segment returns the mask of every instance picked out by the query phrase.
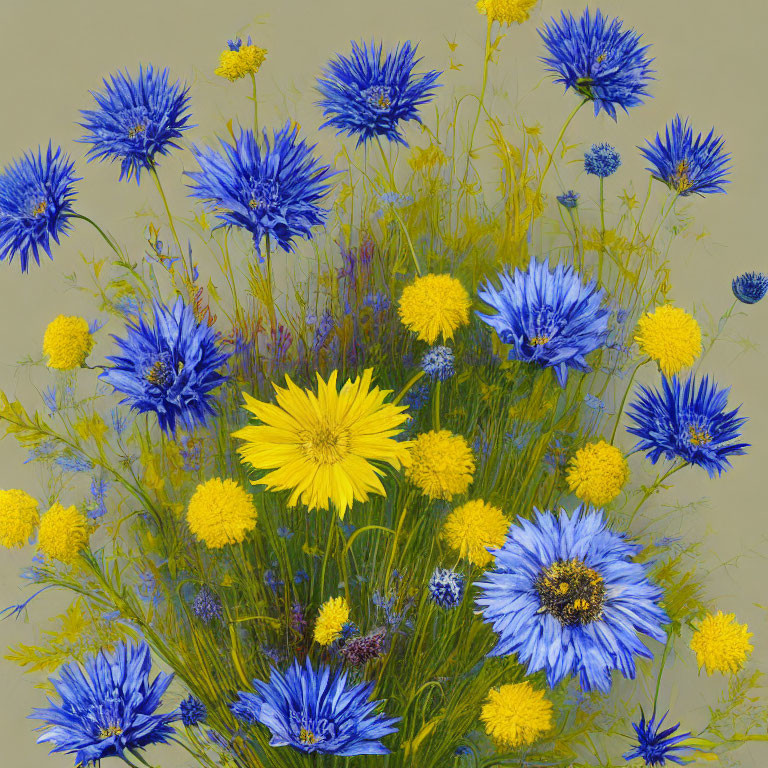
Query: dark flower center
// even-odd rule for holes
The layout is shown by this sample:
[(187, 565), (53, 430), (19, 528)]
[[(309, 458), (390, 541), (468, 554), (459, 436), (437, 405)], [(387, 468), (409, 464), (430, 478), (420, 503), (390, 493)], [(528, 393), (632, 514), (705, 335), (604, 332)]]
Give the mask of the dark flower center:
[(377, 85), (364, 90), (362, 94), (368, 105), (376, 111), (383, 112), (389, 109), (392, 104), (392, 90), (390, 87)]
[(350, 436), (348, 430), (340, 428), (327, 422), (321, 422), (301, 434), (302, 446), (305, 455), (311, 462), (322, 465), (331, 465), (341, 462), (349, 451)]
[(601, 618), (606, 594), (603, 577), (596, 571), (586, 566), (582, 560), (574, 558), (569, 560), (558, 560), (542, 570), (534, 584), (541, 602), (541, 610), (552, 615), (565, 626), (584, 625)]
[(165, 360), (159, 359), (154, 362), (147, 370), (144, 375), (145, 380), (157, 387), (164, 390), (169, 388), (172, 384), (174, 380), (174, 372), (172, 367)]

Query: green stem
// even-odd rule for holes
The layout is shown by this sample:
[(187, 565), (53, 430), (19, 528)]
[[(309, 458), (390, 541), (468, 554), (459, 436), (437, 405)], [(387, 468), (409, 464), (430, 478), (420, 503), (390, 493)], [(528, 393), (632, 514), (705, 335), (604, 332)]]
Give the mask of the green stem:
[(565, 132), (577, 113), (590, 99), (585, 97), (571, 112), (568, 116), (557, 138), (552, 150), (549, 154), (548, 160), (540, 177), (538, 186), (536, 192), (536, 199), (540, 195), (544, 180), (552, 164), (557, 148), (564, 136)]
[(613, 445), (624, 408), (631, 386), (640, 367), (650, 362), (650, 358), (647, 358), (640, 362), (633, 370), (628, 382), (617, 413), (615, 423), (611, 437), (610, 444)]
[(433, 404), (433, 428), (436, 432), (440, 432), (440, 404), (441, 382), (438, 378), (434, 385), (432, 406)]
[(277, 329), (276, 314), (274, 299), (273, 286), (272, 264), (271, 255), (271, 240), (269, 234), (265, 234), (265, 248), (266, 254), (265, 261), (266, 277), (265, 277), (267, 296), (267, 308), (270, 319), (271, 327), (276, 330)]
[(478, 106), (473, 125), (470, 134), (467, 150), (467, 160), (464, 175), (462, 180), (461, 189), (465, 187), (468, 175), (475, 133), (483, 107), (484, 99), (487, 87), (489, 66), (491, 55), (492, 16), (488, 16), (483, 69), (481, 89), (478, 100)]
[(679, 465), (674, 466), (663, 475), (657, 478), (651, 486), (647, 488), (642, 498), (633, 511), (630, 516), (627, 525), (628, 528), (632, 523), (636, 514), (645, 502), (657, 489), (666, 479), (676, 472), (685, 467), (688, 463), (683, 463)]
[(661, 660), (655, 688), (655, 692), (653, 704), (653, 715), (655, 716), (657, 706), (657, 702), (659, 694), (662, 675), (668, 654), (671, 647), (671, 642), (672, 636), (668, 633), (664, 649)]
[(149, 168), (150, 173), (154, 180), (164, 206), (170, 229), (186, 271), (187, 271), (187, 262), (176, 230), (174, 220), (168, 202), (154, 164), (150, 164)]
[(95, 228), (104, 240), (120, 259), (122, 259), (123, 255), (113, 240), (93, 220), (82, 214), (73, 213), (69, 215), (70, 217), (80, 219), (85, 221)]
[(604, 195), (604, 179), (601, 175), (599, 185), (599, 202), (600, 212), (601, 230), (598, 273), (598, 283), (600, 283), (602, 279), (603, 265), (603, 258), (605, 246), (605, 217), (604, 204), (605, 200)]
[(423, 370), (420, 370), (412, 376), (400, 391), (393, 401), (393, 405), (398, 405), (409, 391), (425, 374)]
[(662, 226), (669, 214), (672, 210), (678, 197), (679, 197), (679, 193), (675, 192), (666, 210), (663, 214), (655, 231), (652, 237), (650, 245), (651, 249), (653, 248), (656, 239)]
[(257, 89), (256, 82), (255, 73), (250, 73), (252, 81), (252, 98), (254, 105), (254, 135), (256, 136), (259, 132), (258, 109)]
[(700, 357), (695, 370), (697, 374), (704, 359), (714, 346), (717, 340), (720, 336), (732, 314), (739, 300), (735, 299), (729, 308), (721, 317), (717, 333), (711, 339)]

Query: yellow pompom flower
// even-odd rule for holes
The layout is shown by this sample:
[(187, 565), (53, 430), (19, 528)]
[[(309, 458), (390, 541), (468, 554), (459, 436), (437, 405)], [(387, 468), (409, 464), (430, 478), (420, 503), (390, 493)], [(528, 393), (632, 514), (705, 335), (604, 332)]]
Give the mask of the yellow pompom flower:
[(0, 544), (6, 548), (20, 547), (27, 543), (39, 523), (38, 502), (23, 490), (13, 489), (8, 490), (0, 490)]
[(87, 521), (84, 515), (74, 506), (65, 507), (58, 503), (54, 503), (48, 511), (40, 519), (38, 535), (38, 548), (46, 557), (69, 564), (75, 561), (82, 549), (86, 548), (88, 541), (88, 534)]
[(531, 9), (537, 4), (538, 0), (479, 0), (477, 3), (477, 8), (480, 13), (487, 15), (489, 21), (495, 21), (502, 25), (509, 25), (513, 23), (521, 24), (529, 18)]
[(349, 620), (350, 609), (344, 597), (338, 597), (327, 600), (320, 608), (315, 625), (314, 634), (315, 641), (324, 646), (329, 645), (340, 637), (343, 627)]
[(488, 548), (498, 549), (504, 544), (510, 523), (501, 510), (481, 500), (472, 500), (453, 510), (447, 517), (443, 525), (442, 534), (447, 543), (455, 550), (459, 551), (461, 557), (465, 557), (473, 564), (483, 567), (494, 561)]
[(428, 274), (417, 278), (414, 282), (404, 288), (399, 305), (399, 313), (402, 323), (410, 330), (416, 333), (418, 338), (430, 344), (434, 343), (440, 335), (444, 339), (451, 339), (456, 329), (469, 323), (470, 298), (462, 283), (448, 274)]
[(582, 501), (597, 506), (602, 506), (609, 503), (619, 494), (629, 475), (629, 467), (620, 450), (602, 440), (596, 443), (589, 444), (579, 449), (570, 460), (566, 479), (570, 490)]
[(187, 523), (192, 534), (209, 548), (214, 549), (221, 548), (229, 544), (236, 544), (243, 541), (247, 533), (256, 526), (257, 514), (251, 494), (236, 482), (230, 479), (213, 478), (197, 486), (189, 502), (187, 510)]
[(455, 496), (466, 492), (472, 482), (475, 466), (473, 454), (464, 437), (444, 430), (419, 434), (413, 443), (411, 450), (411, 464), (406, 469), (406, 477), (426, 495), (433, 499), (449, 500)]
[(638, 343), (641, 352), (657, 362), (663, 374), (668, 377), (675, 375), (683, 368), (692, 365), (701, 353), (702, 349), (700, 326), (694, 317), (681, 308), (670, 305), (658, 306), (655, 311), (646, 313), (639, 319), (634, 340)]
[(48, 356), (48, 367), (63, 370), (69, 370), (82, 366), (93, 348), (94, 342), (87, 322), (83, 317), (58, 315), (47, 327), (43, 339), (43, 353)]
[(266, 49), (250, 44), (250, 38), (248, 44), (240, 43), (236, 51), (231, 48), (220, 52), (219, 66), (215, 69), (215, 74), (233, 81), (249, 75), (256, 75), (268, 54)]
[(502, 685), (499, 689), (491, 689), (481, 711), (481, 719), (485, 725), (486, 732), (500, 747), (515, 748), (529, 745), (553, 728), (553, 705), (544, 695), (544, 691), (534, 688), (528, 681), (519, 683)]
[(397, 469), (409, 463), (409, 442), (393, 439), (402, 431), (399, 427), (407, 419), (406, 408), (385, 401), (390, 392), (371, 386), (373, 369), (366, 369), (361, 377), (348, 381), (338, 391), (336, 370), (326, 382), (317, 374), (318, 394), (298, 388), (286, 375), (286, 389), (274, 385), (277, 404), (264, 403), (244, 393), (247, 409), (262, 423), (245, 427), (233, 434), (246, 442), (239, 450), (243, 462), (258, 470), (272, 470), (256, 481), (274, 491), (290, 490), (289, 507), (303, 502), (309, 509), (327, 509), (332, 502), (342, 518), (354, 501), (367, 501), (371, 493), (386, 495), (380, 479), (385, 470), (371, 462), (387, 463)]
[(735, 673), (740, 670), (754, 647), (748, 641), (753, 636), (747, 625), (736, 622), (734, 614), (724, 614), (720, 611), (715, 615), (708, 613), (698, 626), (691, 640), (690, 647), (696, 654), (699, 667), (705, 667), (709, 676), (716, 671), (724, 673)]

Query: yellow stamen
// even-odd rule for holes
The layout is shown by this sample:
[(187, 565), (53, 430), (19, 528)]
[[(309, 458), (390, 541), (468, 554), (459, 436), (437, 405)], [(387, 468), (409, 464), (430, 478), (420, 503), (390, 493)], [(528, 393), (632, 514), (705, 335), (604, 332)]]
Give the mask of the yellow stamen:
[(301, 728), (299, 736), (300, 740), (302, 744), (311, 745), (316, 743), (316, 738), (314, 734), (310, 731), (304, 728)]
[(542, 346), (550, 341), (550, 337), (545, 335), (539, 335), (532, 337), (529, 341), (530, 346)]
[(710, 433), (704, 428), (699, 428), (693, 425), (689, 425), (689, 439), (692, 445), (699, 446), (709, 444), (712, 439)]
[(47, 200), (41, 200), (35, 207), (32, 211), (32, 215), (37, 216), (42, 215), (46, 211), (47, 207)]
[(145, 126), (141, 124), (137, 124), (128, 130), (128, 138), (134, 138), (140, 133), (145, 131)]

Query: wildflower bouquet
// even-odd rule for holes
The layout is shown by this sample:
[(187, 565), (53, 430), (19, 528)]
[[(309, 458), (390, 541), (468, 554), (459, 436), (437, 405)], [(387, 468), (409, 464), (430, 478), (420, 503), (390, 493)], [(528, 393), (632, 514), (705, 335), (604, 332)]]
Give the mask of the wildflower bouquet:
[[(146, 182), (161, 213), (145, 220), (146, 253), (138, 257), (77, 207), (75, 164), (53, 143), (8, 165), (0, 177), (0, 258), (32, 272), (74, 226), (93, 229), (95, 255), (85, 258), (74, 285), (91, 294), (97, 319), (53, 317), (42, 342), (46, 383), (42, 406), (1, 397), (0, 418), (45, 478), (34, 497), (19, 489), (0, 490), (0, 543), (9, 548), (33, 542), (37, 551), (24, 573), (33, 594), (5, 615), (25, 615), (47, 589), (68, 599), (60, 625), (37, 647), (17, 646), (9, 655), (24, 666), (51, 674), (48, 705), (35, 710), (40, 740), (85, 766), (109, 759), (156, 767), (183, 749), (187, 765), (291, 768), (301, 766), (535, 766), (660, 765), (720, 757), (744, 742), (764, 737), (748, 628), (707, 603), (690, 542), (669, 537), (669, 517), (654, 510), (654, 498), (676, 472), (720, 474), (748, 447), (740, 435), (746, 421), (714, 378), (697, 370), (737, 304), (756, 304), (768, 291), (768, 276), (748, 273), (733, 280), (734, 303), (705, 341), (693, 313), (668, 301), (670, 249), (690, 230), (693, 197), (724, 193), (730, 166), (723, 139), (676, 116), (640, 149), (650, 173), (642, 204), (626, 191), (613, 211), (620, 152), (598, 141), (584, 152), (564, 142), (571, 121), (591, 111), (622, 120), (651, 95), (652, 59), (639, 34), (598, 11), (554, 18), (540, 29), (543, 67), (564, 89), (566, 119), (551, 148), (520, 118), (500, 119), (484, 107), (490, 64), (510, 26), (527, 21), (533, 0), (479, 0), (487, 31), (481, 90), (471, 101), (452, 95), (448, 74), (431, 69), (412, 44), (353, 43), (317, 76), (317, 107), (338, 138), (337, 158), (329, 164), (293, 121), (261, 130), (257, 77), (269, 54), (250, 40), (230, 40), (215, 74), (252, 86), (253, 126), (228, 126), (216, 146), (192, 142), (190, 89), (163, 69), (145, 65), (106, 79), (80, 123), (88, 161), (118, 162), (120, 182)], [(726, 697), (695, 733), (668, 720), (660, 686), (664, 667), (674, 659), (696, 685), (696, 666), (730, 676)], [(161, 161), (171, 152), (188, 152), (189, 218), (170, 209)]]

